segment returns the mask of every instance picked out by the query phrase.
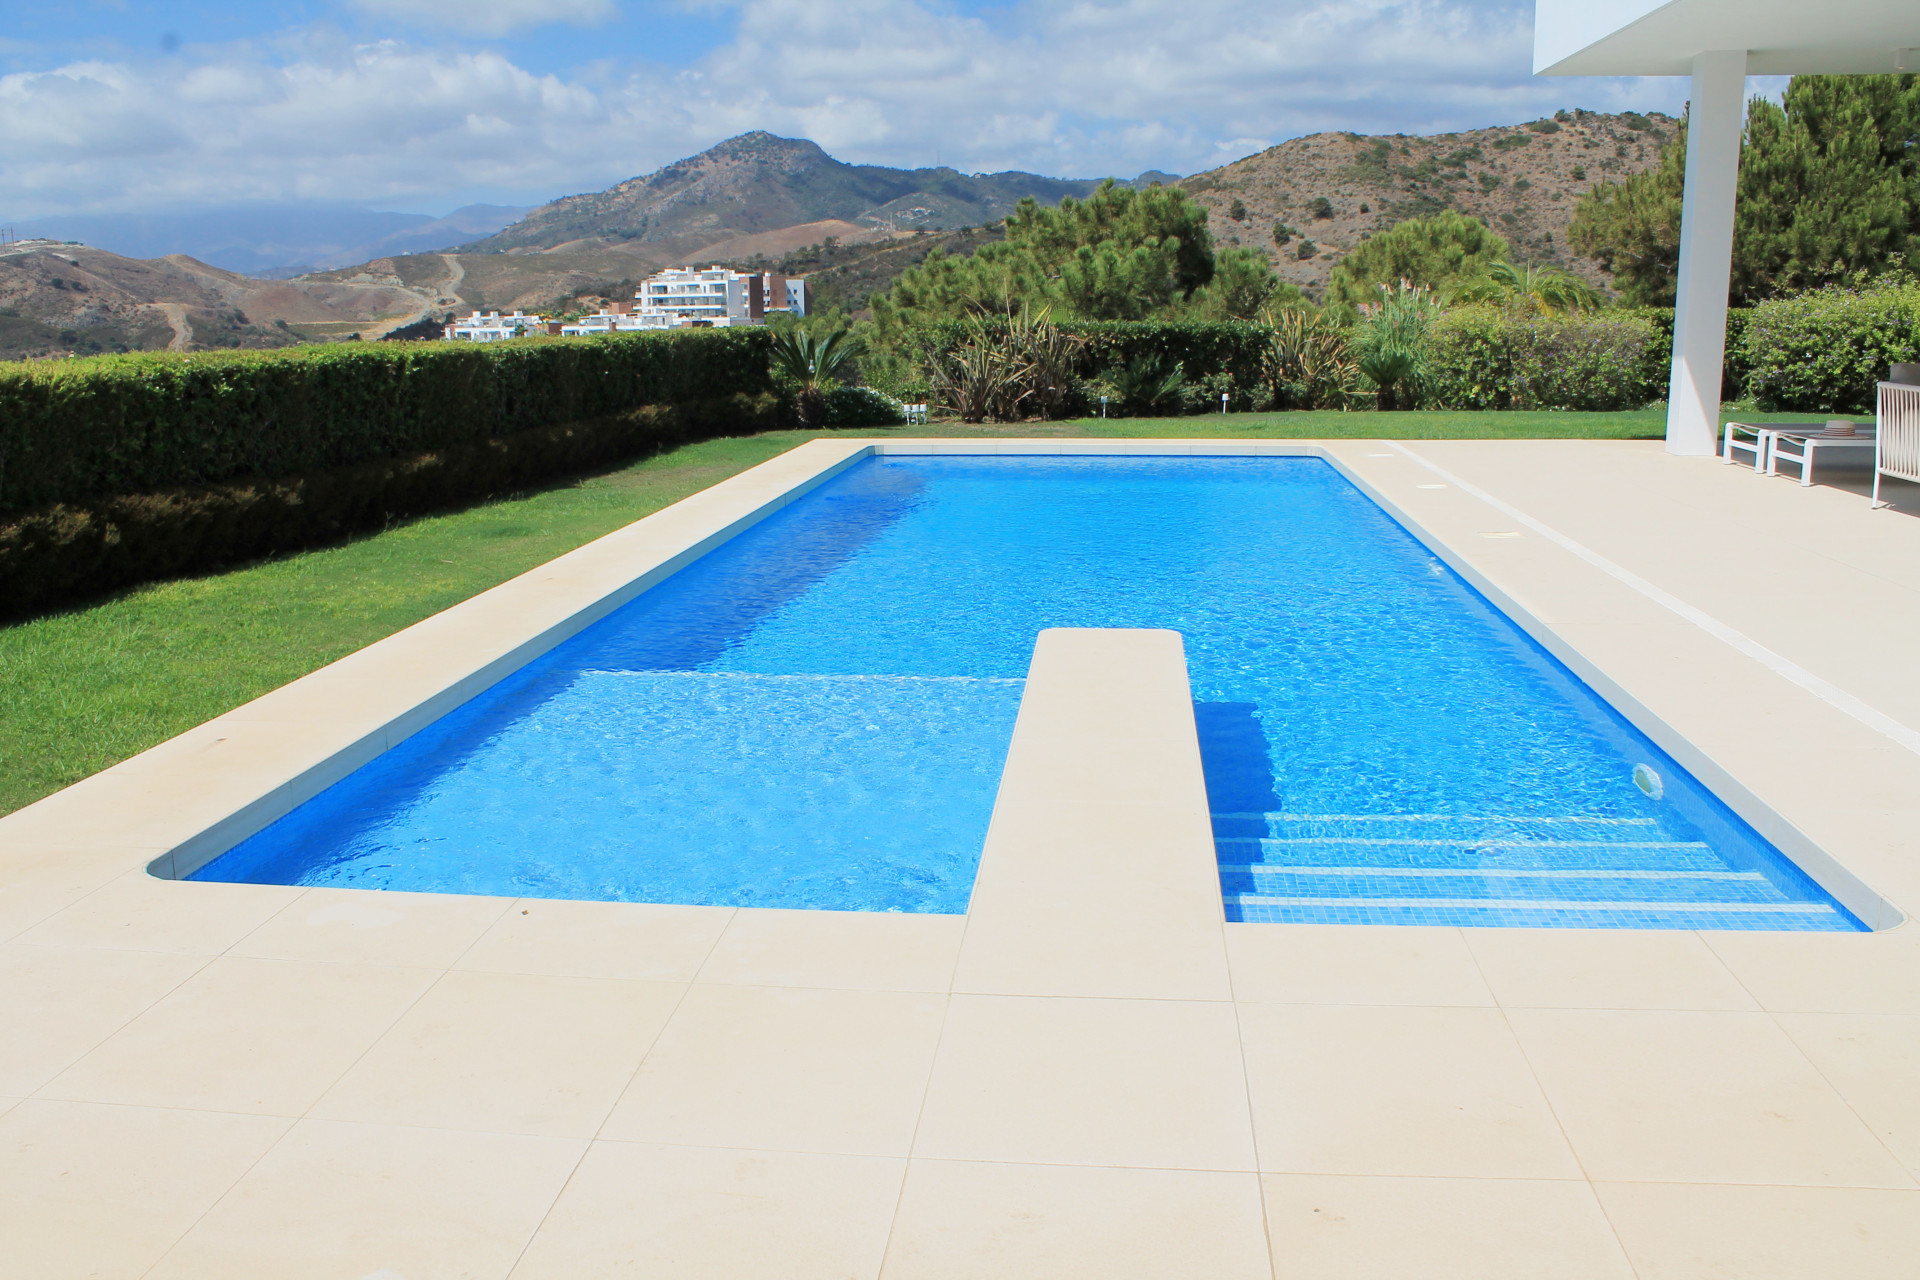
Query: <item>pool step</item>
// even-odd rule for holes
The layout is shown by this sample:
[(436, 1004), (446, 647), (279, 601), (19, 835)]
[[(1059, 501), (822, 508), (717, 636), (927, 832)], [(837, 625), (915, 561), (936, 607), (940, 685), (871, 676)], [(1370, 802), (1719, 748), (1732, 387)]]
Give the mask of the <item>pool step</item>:
[(1215, 813), (1214, 820), (1222, 889), (1230, 919), (1259, 922), (1485, 925), (1535, 927), (1757, 928), (1815, 930), (1851, 928), (1844, 916), (1825, 901), (1806, 901), (1782, 889), (1762, 871), (1730, 867), (1703, 841), (1666, 840), (1652, 819), (1588, 816)]

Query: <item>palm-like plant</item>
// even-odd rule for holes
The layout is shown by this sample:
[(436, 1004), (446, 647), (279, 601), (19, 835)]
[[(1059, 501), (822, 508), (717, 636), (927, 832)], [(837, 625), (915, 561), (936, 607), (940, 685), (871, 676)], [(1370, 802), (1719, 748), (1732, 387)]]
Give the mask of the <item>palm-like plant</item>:
[(1428, 376), (1431, 328), (1438, 308), (1430, 289), (1401, 280), (1397, 290), (1380, 285), (1381, 302), (1361, 307), (1361, 319), (1348, 348), (1359, 370), (1377, 387), (1377, 407), (1384, 411), (1398, 408), (1403, 395), (1410, 403), (1417, 399)]
[(1185, 389), (1186, 377), (1182, 364), (1176, 361), (1169, 366), (1163, 357), (1143, 354), (1111, 374), (1111, 383), (1120, 400), (1129, 410), (1150, 415), (1159, 413), (1180, 403)]
[(1358, 378), (1343, 331), (1320, 314), (1293, 308), (1267, 311), (1262, 317), (1271, 334), (1265, 371), (1279, 401), (1307, 408), (1323, 408), (1340, 406)]
[(799, 324), (775, 332), (772, 339), (771, 354), (774, 373), (798, 386), (797, 409), (802, 429), (815, 429), (824, 424), (827, 389), (838, 383), (843, 373), (860, 352), (858, 342), (846, 328), (837, 328), (817, 334)]
[(1556, 268), (1543, 268), (1528, 264), (1520, 267), (1508, 260), (1492, 263), (1484, 277), (1460, 291), (1458, 296), (1461, 301), (1494, 302), (1543, 314), (1592, 310), (1602, 305), (1602, 296), (1592, 284), (1579, 276)]

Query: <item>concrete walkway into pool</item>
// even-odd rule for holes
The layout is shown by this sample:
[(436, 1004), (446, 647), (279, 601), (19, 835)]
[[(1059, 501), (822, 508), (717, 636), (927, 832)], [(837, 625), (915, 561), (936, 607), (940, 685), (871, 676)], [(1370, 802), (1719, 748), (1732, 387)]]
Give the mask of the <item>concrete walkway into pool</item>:
[(811, 443), (0, 821), (0, 1275), (171, 1280), (846, 1280), (1169, 1280), (1451, 1280), (1906, 1280), (1920, 1257), (1920, 925), (1920, 601), (1920, 506), (1877, 512), (1846, 488), (1800, 486), (1633, 442), (886, 442), (887, 451), (1318, 452), (1334, 460), (1458, 567), (1533, 615), (1557, 648), (1696, 770), (1743, 796), (1804, 864), (1891, 926), (1865, 935), (1339, 927), (1224, 923), (1178, 639), (1170, 632), (1049, 632), (1041, 639), (969, 916), (869, 915), (379, 893), (166, 880), (275, 817), (610, 605), (865, 446)]

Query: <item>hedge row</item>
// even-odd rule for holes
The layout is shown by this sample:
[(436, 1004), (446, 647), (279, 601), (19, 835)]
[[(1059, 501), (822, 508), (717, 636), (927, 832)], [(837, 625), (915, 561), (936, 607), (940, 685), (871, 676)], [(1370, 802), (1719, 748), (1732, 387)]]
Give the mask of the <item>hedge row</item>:
[(488, 344), (343, 344), (262, 352), (179, 355), (158, 353), (0, 367), (0, 514), (126, 494), (288, 477), (464, 446), (524, 431), (618, 414), (634, 408), (771, 392), (767, 329), (748, 328)]
[(1463, 308), (1443, 312), (1433, 329), (1431, 365), (1421, 402), (1428, 407), (1473, 410), (1568, 410), (1611, 411), (1640, 408), (1664, 395), (1671, 338), (1650, 318), (1627, 311), (1544, 316), (1521, 314), (1493, 308)]
[(0, 618), (20, 618), (142, 582), (207, 571), (269, 555), (306, 549), (383, 527), (393, 519), (452, 508), (688, 441), (775, 429), (784, 425), (785, 405), (772, 394), (736, 395), (637, 408), (623, 413), (472, 439), (441, 449), (316, 469), (302, 475), (56, 503), (0, 523)]
[(1753, 309), (1741, 347), (1748, 370), (1748, 389), (1760, 409), (1821, 413), (1862, 414), (1874, 411), (1876, 383), (1885, 379), (1891, 363), (1920, 362), (1920, 283), (1909, 280), (1880, 282), (1863, 288), (1830, 287), (1793, 297), (1760, 303)]

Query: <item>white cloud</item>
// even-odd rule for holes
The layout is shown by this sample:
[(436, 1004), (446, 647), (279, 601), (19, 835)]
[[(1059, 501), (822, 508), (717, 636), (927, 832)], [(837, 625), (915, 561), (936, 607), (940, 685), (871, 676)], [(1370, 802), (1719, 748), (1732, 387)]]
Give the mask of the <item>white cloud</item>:
[(353, 7), (374, 17), (392, 19), (412, 25), (445, 29), (478, 36), (497, 37), (543, 25), (558, 23), (593, 25), (608, 20), (618, 11), (614, 0), (352, 0)]
[[(354, 46), (325, 33), (304, 32), (275, 47), (235, 46), (140, 65), (93, 63), (0, 77), (0, 189), (10, 194), (8, 215), (308, 197), (414, 204), (549, 196), (603, 187), (752, 128), (811, 138), (844, 160), (910, 166), (939, 162), (969, 170), (1016, 168), (1065, 176), (1208, 168), (1287, 137), (1325, 130), (1427, 133), (1529, 119), (1563, 105), (1677, 110), (1686, 82), (1541, 80), (1529, 76), (1530, 34), (1522, 0), (1024, 0), (989, 20), (953, 13), (932, 0), (740, 0), (733, 40), (688, 69), (603, 61), (573, 76), (533, 74), (503, 53), (386, 41)], [(531, 12), (546, 0), (501, 0), (493, 12)]]

